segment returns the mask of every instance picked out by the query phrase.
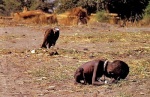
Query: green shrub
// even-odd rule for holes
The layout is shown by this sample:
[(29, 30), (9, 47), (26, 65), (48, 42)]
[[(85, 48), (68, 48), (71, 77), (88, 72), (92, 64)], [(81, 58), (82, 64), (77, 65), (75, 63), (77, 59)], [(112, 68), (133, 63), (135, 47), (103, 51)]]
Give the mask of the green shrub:
[(105, 11), (100, 11), (96, 13), (96, 17), (97, 21), (102, 22), (107, 22), (108, 20), (108, 18)]
[(145, 10), (144, 11), (143, 20), (145, 24), (150, 24), (150, 0), (149, 3)]
[(150, 17), (150, 0), (149, 3), (145, 10), (145, 15), (149, 15)]
[(1, 8), (2, 9), (0, 14), (5, 15), (3, 16), (7, 16), (11, 14), (11, 13), (16, 11), (17, 10), (21, 10), (20, 5), (21, 7), (21, 3), (16, 0), (3, 0), (3, 3), (0, 4)]

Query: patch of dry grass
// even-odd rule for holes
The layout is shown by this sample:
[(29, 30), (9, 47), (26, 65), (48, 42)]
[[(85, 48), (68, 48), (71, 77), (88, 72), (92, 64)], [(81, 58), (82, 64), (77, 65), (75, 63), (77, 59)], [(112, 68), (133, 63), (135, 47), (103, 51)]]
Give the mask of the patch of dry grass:
[[(91, 49), (89, 45), (89, 49), (76, 49), (62, 48), (60, 47), (56, 49), (48, 49), (50, 50), (42, 49), (37, 49), (33, 52), (35, 50), (18, 49), (10, 49), (12, 48), (4, 49), (0, 49), (0, 55), (12, 57), (11, 62), (15, 63), (21, 69), (19, 70), (31, 77), (30, 81), (35, 84), (37, 83), (41, 89), (48, 87), (47, 84), (51, 86), (53, 85), (55, 89), (50, 90), (49, 92), (52, 93), (68, 95), (71, 94), (75, 95), (75, 93), (82, 97), (86, 95), (90, 96), (99, 95), (96, 97), (100, 97), (107, 93), (110, 94), (115, 93), (117, 97), (129, 97), (134, 96), (132, 92), (125, 91), (133, 84), (137, 83), (144, 79), (150, 79), (150, 70), (149, 66), (150, 62), (149, 58), (150, 52), (149, 42), (150, 37), (149, 32), (135, 32), (137, 33), (129, 32), (108, 32), (104, 33), (95, 32), (91, 33), (83, 34), (65, 35), (65, 34), (60, 36), (59, 44), (67, 46), (72, 43), (75, 44), (81, 43), (84, 45), (91, 44), (107, 44), (109, 51), (105, 51), (105, 47), (105, 45), (97, 45), (104, 50), (100, 51), (94, 50), (96, 51), (89, 52)], [(108, 60), (120, 59), (124, 61), (129, 64), (130, 70), (127, 80), (121, 80), (119, 83), (111, 85), (105, 85), (97, 87), (90, 85), (74, 85), (74, 80), (73, 76), (76, 69), (83, 63), (96, 58), (101, 58), (104, 57), (110, 59)], [(25, 36), (13, 35), (7, 36), (0, 36), (1, 40), (7, 41), (16, 38), (24, 37)], [(58, 51), (58, 55), (51, 55), (49, 54), (54, 51)], [(136, 81), (138, 82), (132, 82), (132, 80)], [(115, 91), (116, 88), (119, 92)]]
[(148, 59), (140, 59), (138, 60), (134, 60), (129, 64), (131, 64), (130, 67), (130, 75), (138, 79), (149, 78), (150, 76), (150, 67), (149, 69), (150, 60)]
[[(129, 60), (130, 70), (130, 74), (131, 76), (135, 76), (139, 78), (145, 78), (149, 77), (150, 70), (149, 66), (150, 60), (148, 60), (148, 57), (150, 53), (149, 42), (150, 37), (149, 33), (137, 32), (138, 33), (126, 32), (127, 33), (121, 32), (117, 32), (115, 33), (102, 33), (82, 34), (84, 35), (77, 34), (70, 36), (63, 35), (62, 34), (60, 43), (64, 43), (66, 44), (72, 42), (70, 41), (74, 41), (74, 43), (82, 42), (85, 43), (109, 43), (113, 44), (118, 43), (118, 45), (114, 45), (110, 47), (113, 48), (117, 48), (121, 49), (118, 51), (100, 52), (96, 52), (92, 53), (85, 50), (80, 51), (75, 49), (57, 49), (58, 54), (59, 54), (56, 58), (61, 56), (61, 57), (65, 57), (82, 61), (84, 60), (88, 61), (90, 59), (91, 55), (95, 57), (96, 58), (101, 57), (105, 57), (109, 59), (125, 58), (127, 59), (131, 58), (133, 60)], [(53, 79), (58, 80), (73, 79), (72, 74), (68, 75), (69, 73), (73, 73), (75, 69), (77, 66), (71, 66), (66, 63), (67, 64), (61, 64), (59, 61), (55, 60), (55, 58), (56, 57), (51, 56), (51, 60), (52, 59), (55, 61), (57, 61), (55, 64), (59, 64), (59, 66), (57, 69), (56, 67), (46, 68), (46, 66), (36, 68), (32, 71), (32, 75), (38, 77), (45, 77), (45, 76), (52, 80)], [(38, 60), (39, 58), (44, 61), (44, 60), (48, 60), (50, 59), (46, 57), (49, 56), (50, 58), (50, 53), (51, 51), (39, 49), (35, 50), (36, 51), (35, 54), (31, 54), (31, 51), (21, 50), (5, 50), (1, 49), (0, 52), (0, 54), (4, 54), (17, 53), (27, 54), (35, 60)], [(8, 36), (1, 36), (1, 38), (5, 40), (9, 40), (15, 38), (23, 37), (24, 36), (10, 35)], [(79, 65), (80, 65), (80, 63), (76, 63)], [(42, 59), (41, 56), (44, 56)], [(50, 69), (50, 73), (49, 71)]]
[[(75, 34), (72, 36), (61, 36), (61, 37), (63, 41), (64, 42), (66, 43), (72, 41), (77, 42), (81, 41), (79, 42), (87, 42), (91, 43), (100, 42), (122, 42), (126, 43), (130, 42), (128, 43), (137, 42), (141, 42), (139, 43), (147, 41), (150, 37), (150, 35), (147, 33), (143, 34), (143, 32), (139, 32), (135, 33), (129, 32), (123, 33), (125, 32), (120, 32), (110, 33), (112, 34), (108, 33), (94, 33), (93, 31), (93, 33), (81, 35), (79, 34)], [(142, 36), (144, 37), (141, 37)]]
[[(67, 36), (61, 36), (61, 42), (66, 44), (72, 42), (70, 41), (74, 41), (76, 43), (80, 42), (87, 43), (109, 42), (113, 44), (114, 43), (119, 42), (119, 46), (115, 45), (111, 47), (118, 48), (121, 50), (115, 51), (103, 52), (94, 52), (93, 55), (96, 58), (101, 57), (105, 57), (109, 59), (116, 59), (121, 58), (119, 59), (124, 59), (128, 60), (127, 63), (129, 64), (130, 68), (130, 76), (134, 76), (137, 78), (148, 78), (149, 76), (150, 70), (149, 65), (150, 61), (148, 58), (148, 57), (150, 53), (149, 42), (148, 40), (150, 37), (148, 33), (144, 34), (142, 32), (134, 33), (130, 32), (124, 33), (119, 32), (121, 33), (104, 33), (100, 34), (96, 33), (83, 35)], [(80, 62), (76, 63), (77, 65), (71, 66), (73, 65), (63, 64), (54, 58), (53, 59), (56, 63), (54, 64), (59, 64), (58, 68), (54, 67), (48, 68), (42, 67), (35, 70), (33, 70), (33, 76), (48, 76), (49, 80), (53, 81), (55, 80), (59, 81), (63, 81), (73, 79), (73, 74), (76, 68), (81, 64)], [(90, 58), (91, 53), (85, 50), (80, 51), (75, 49), (57, 49), (57, 51), (59, 55), (58, 56), (54, 56), (57, 58), (61, 56), (61, 57), (73, 59), (82, 61), (85, 60), (87, 61), (91, 59)], [(45, 51), (45, 52), (39, 50), (37, 54), (44, 53), (44, 54), (48, 54), (49, 53)]]
[(15, 35), (10, 35), (10, 34), (6, 36), (1, 35), (3, 36), (0, 36), (1, 41), (6, 41), (11, 40), (22, 37), (23, 36)]

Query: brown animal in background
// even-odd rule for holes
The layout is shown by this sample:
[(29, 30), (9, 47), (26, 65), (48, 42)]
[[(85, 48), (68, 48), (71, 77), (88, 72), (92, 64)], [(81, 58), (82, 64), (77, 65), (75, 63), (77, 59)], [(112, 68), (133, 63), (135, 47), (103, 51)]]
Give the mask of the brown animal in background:
[(89, 21), (89, 16), (88, 18), (86, 11), (82, 11), (80, 10), (77, 15), (78, 17), (78, 23), (85, 24), (87, 24), (88, 19)]
[(75, 83), (82, 83), (81, 81), (83, 80), (84, 81), (83, 84), (87, 84), (88, 82), (88, 84), (97, 85), (102, 85), (106, 83), (105, 79), (104, 77), (104, 81), (99, 81), (98, 79), (104, 75), (105, 76), (111, 78), (113, 78), (111, 82), (110, 83), (118, 82), (118, 80), (123, 79), (125, 79), (129, 72), (129, 68), (127, 64), (125, 62), (118, 60), (112, 61), (114, 62), (109, 62), (108, 60), (104, 59), (100, 59), (96, 60), (90, 61), (80, 66), (76, 71), (74, 75), (75, 81)]
[(48, 48), (46, 47), (50, 48), (51, 46), (55, 46), (56, 42), (59, 37), (59, 29), (58, 28), (50, 29), (52, 28), (48, 29), (45, 31), (44, 39), (41, 47), (42, 48)]
[(88, 20), (90, 19), (87, 13), (87, 10), (82, 8), (83, 7), (77, 7), (75, 8), (74, 8), (70, 10), (67, 18), (68, 20), (67, 19), (68, 23), (67, 21), (68, 25), (70, 22), (73, 22), (73, 25), (74, 23), (78, 25), (79, 24), (87, 24)]

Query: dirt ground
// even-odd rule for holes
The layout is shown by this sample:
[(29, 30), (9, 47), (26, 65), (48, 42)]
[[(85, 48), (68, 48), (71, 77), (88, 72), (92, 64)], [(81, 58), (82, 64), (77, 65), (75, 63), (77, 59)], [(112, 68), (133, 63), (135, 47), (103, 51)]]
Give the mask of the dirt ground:
[[(57, 42), (55, 47), (48, 50), (39, 48), (42, 43), (44, 31), (48, 28), (53, 26), (45, 25), (20, 25), (12, 26), (4, 25), (0, 26), (0, 90), (0, 97), (150, 97), (150, 58), (149, 60), (150, 52), (150, 27), (120, 27), (117, 25), (113, 25), (102, 23), (93, 23), (88, 25), (68, 26), (58, 26), (60, 29), (60, 36)], [(86, 62), (97, 58), (106, 58), (111, 61), (118, 59), (122, 60), (129, 64), (130, 70), (129, 74), (125, 80), (121, 80), (119, 83), (115, 84), (98, 86), (86, 85), (74, 85), (74, 80), (73, 75), (78, 66)], [(58, 54), (51, 55), (55, 50)]]

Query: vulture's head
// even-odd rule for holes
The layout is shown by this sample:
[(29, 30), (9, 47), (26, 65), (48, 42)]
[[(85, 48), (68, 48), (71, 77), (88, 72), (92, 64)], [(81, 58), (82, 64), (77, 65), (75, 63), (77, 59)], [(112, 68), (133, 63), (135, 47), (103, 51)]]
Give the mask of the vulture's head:
[(60, 31), (58, 27), (54, 27), (53, 31), (54, 29), (54, 35), (55, 33), (54, 37), (55, 35), (55, 40), (57, 40), (59, 36), (59, 33)]

